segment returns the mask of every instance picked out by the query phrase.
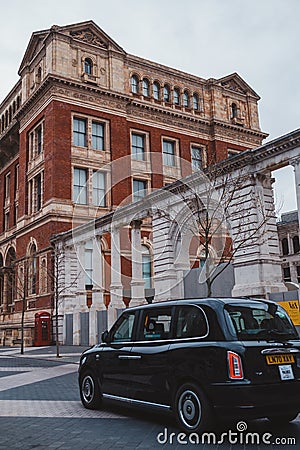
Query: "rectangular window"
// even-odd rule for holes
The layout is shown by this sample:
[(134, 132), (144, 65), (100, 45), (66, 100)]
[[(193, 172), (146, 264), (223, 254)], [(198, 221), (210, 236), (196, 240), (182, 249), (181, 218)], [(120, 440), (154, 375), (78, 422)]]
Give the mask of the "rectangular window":
[(104, 150), (104, 124), (96, 122), (92, 122), (92, 148), (96, 150)]
[(18, 191), (19, 187), (19, 165), (18, 163), (15, 167), (15, 194)]
[(299, 284), (300, 282), (300, 266), (296, 266), (297, 274), (297, 280)]
[(74, 118), (73, 121), (73, 141), (74, 145), (84, 147), (86, 147), (86, 120), (84, 119)]
[(29, 135), (29, 159), (34, 159), (36, 156), (40, 155), (43, 151), (43, 123), (40, 123)]
[(144, 198), (147, 194), (147, 182), (142, 180), (133, 180), (133, 201), (135, 202), (140, 200)]
[(42, 181), (41, 174), (39, 174), (39, 175), (35, 177), (35, 182), (36, 200), (36, 211), (38, 211), (41, 209), (42, 205)]
[(290, 267), (287, 267), (283, 268), (284, 281), (286, 282), (290, 282), (291, 280), (291, 278)]
[(10, 173), (8, 173), (5, 177), (5, 199), (9, 199), (10, 197)]
[(87, 204), (87, 170), (85, 169), (78, 168), (74, 168), (74, 176), (73, 195), (73, 199), (75, 203), (82, 204)]
[(142, 257), (142, 274), (144, 282), (145, 282), (144, 287), (146, 289), (150, 289), (151, 287), (151, 259), (150, 254), (143, 254)]
[(106, 174), (103, 172), (98, 171), (94, 171), (93, 174), (92, 184), (93, 190), (93, 204), (96, 206), (100, 206), (105, 207), (106, 205)]
[(4, 229), (6, 232), (9, 228), (10, 217), (9, 216), (9, 212), (7, 212), (6, 214), (5, 212), (4, 219)]
[(145, 137), (142, 135), (134, 133), (132, 133), (132, 149), (131, 147), (132, 155), (132, 159), (139, 160), (144, 160), (145, 158)]
[(196, 171), (202, 169), (202, 150), (201, 148), (196, 146), (192, 146), (191, 149), (191, 155), (192, 169)]
[(171, 166), (175, 166), (175, 143), (176, 142), (172, 141), (163, 140), (163, 161), (164, 165)]
[(36, 146), (37, 154), (39, 155), (42, 151), (42, 125), (39, 125), (36, 130)]

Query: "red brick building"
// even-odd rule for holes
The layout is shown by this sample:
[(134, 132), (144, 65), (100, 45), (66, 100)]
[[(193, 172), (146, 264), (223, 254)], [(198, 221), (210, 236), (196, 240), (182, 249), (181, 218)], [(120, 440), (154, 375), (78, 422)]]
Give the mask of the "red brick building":
[[(127, 53), (95, 24), (91, 21), (67, 26), (53, 26), (48, 30), (33, 33), (18, 72), (20, 79), (0, 105), (0, 345), (8, 345), (19, 339), (22, 306), (25, 310), (25, 341), (32, 344), (35, 313), (43, 311), (53, 312), (51, 270), (51, 236), (114, 209), (122, 203), (134, 200), (207, 164), (221, 160), (246, 149), (258, 146), (267, 135), (260, 130), (257, 106), (259, 97), (238, 74), (207, 80)], [(150, 224), (144, 224), (144, 238), (149, 238)], [(124, 262), (124, 273), (130, 273), (130, 263)], [(109, 242), (104, 254), (110, 260)], [(122, 158), (122, 164), (113, 164)]]

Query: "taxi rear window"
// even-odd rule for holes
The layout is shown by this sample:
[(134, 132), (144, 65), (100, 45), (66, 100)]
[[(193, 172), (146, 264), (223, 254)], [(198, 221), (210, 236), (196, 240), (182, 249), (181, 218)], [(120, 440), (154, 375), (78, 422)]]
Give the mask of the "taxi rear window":
[(264, 303), (258, 304), (259, 303), (250, 303), (227, 304), (224, 308), (225, 315), (231, 334), (236, 335), (238, 339), (243, 340), (280, 339), (286, 340), (291, 339), (298, 339), (297, 333), (289, 317), (285, 311), (280, 305)]

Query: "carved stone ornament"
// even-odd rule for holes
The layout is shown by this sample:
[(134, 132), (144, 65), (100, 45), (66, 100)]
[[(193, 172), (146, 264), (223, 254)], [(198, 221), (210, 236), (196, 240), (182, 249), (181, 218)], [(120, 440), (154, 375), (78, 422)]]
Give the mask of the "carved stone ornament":
[(228, 80), (230, 81), (222, 82), (221, 84), (224, 88), (232, 91), (240, 93), (245, 94), (245, 91), (233, 80)]
[(106, 48), (108, 47), (106, 43), (103, 41), (101, 39), (88, 29), (84, 29), (86, 30), (74, 31), (70, 33), (72, 37), (78, 40), (80, 40), (84, 42)]

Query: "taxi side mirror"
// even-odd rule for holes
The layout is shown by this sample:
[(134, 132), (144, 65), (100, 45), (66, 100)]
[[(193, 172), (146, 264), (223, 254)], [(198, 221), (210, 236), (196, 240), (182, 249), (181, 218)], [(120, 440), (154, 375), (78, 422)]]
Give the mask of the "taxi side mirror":
[(102, 333), (101, 338), (103, 343), (109, 343), (109, 334), (107, 330), (106, 330)]

